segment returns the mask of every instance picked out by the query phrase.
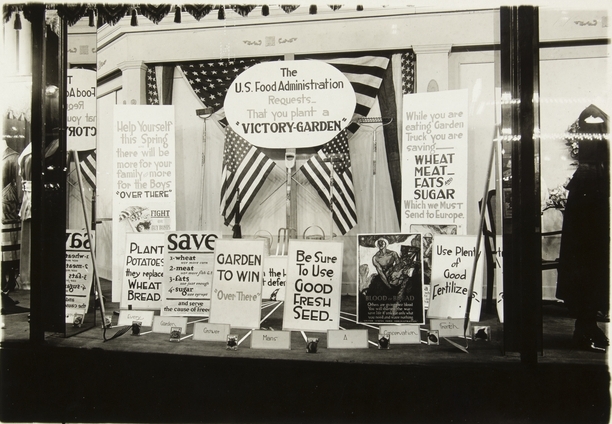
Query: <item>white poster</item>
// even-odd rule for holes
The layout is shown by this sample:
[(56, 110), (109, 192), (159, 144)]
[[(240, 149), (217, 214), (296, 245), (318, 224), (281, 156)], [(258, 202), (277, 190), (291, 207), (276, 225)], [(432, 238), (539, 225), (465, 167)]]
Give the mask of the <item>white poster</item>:
[(67, 69), (67, 78), (66, 116), (67, 120), (66, 134), (68, 151), (82, 151), (95, 149), (97, 146), (96, 142), (97, 138), (97, 107), (96, 90), (97, 84), (96, 75), (96, 71), (85, 69)]
[(335, 67), (325, 62), (316, 60), (288, 60), (263, 62), (250, 67), (235, 78), (228, 90), (224, 103), (224, 109), (229, 123), (234, 131), (253, 145), (265, 148), (294, 148), (311, 147), (323, 144), (329, 141), (350, 124), (355, 110), (356, 99), (354, 90), (348, 78)]
[(137, 233), (175, 231), (176, 227), (175, 200), (175, 140), (174, 107), (168, 106), (116, 105), (114, 110), (113, 131), (113, 247), (112, 302), (119, 302), (121, 290), (121, 271), (126, 255), (126, 233)]
[(221, 234), (193, 231), (191, 232), (169, 232), (165, 234), (166, 246), (164, 260), (164, 275), (162, 291), (162, 301), (161, 316), (208, 316), (210, 309), (210, 296), (212, 284), (215, 241), (219, 238)]
[(73, 323), (75, 318), (80, 315), (83, 320), (88, 308), (94, 271), (90, 247), (90, 241), (85, 230), (66, 230), (66, 242), (65, 246), (66, 252), (66, 301), (65, 323)]
[(289, 260), (283, 320), (283, 329), (322, 332), (339, 329), (343, 254), (343, 242), (309, 240), (290, 240), (288, 255)]
[(449, 236), (435, 235), (433, 243), (433, 254), (431, 288), (431, 296), (429, 304), (428, 317), (443, 318), (465, 318), (469, 289), (473, 271), (475, 272), (470, 314), (470, 322), (478, 322), (480, 317), (483, 281), (483, 271), (484, 251), (481, 241), (480, 254), (476, 269), (474, 270), (474, 261), (476, 254), (476, 236)]
[(121, 309), (128, 309), (159, 310), (161, 306), (161, 292), (163, 279), (165, 240), (163, 233), (131, 233), (126, 235), (126, 256), (120, 282), (122, 287), (120, 305)]
[(402, 206), (402, 232), (409, 232), (412, 225), (452, 225), (457, 227), (457, 234), (466, 234), (467, 208), (468, 136), (468, 90), (444, 91), (404, 95), (403, 102)]
[(259, 328), (261, 316), (261, 296), (263, 273), (264, 240), (230, 239), (217, 239), (215, 245), (213, 279), (209, 322), (217, 324), (229, 324), (233, 328), (245, 328), (250, 329)]

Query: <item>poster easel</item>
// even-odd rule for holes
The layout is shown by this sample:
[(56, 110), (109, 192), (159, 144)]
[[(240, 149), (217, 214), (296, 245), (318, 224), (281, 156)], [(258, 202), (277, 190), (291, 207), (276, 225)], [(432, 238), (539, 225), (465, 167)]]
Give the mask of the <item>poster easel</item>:
[(482, 195), (483, 203), (480, 209), (480, 214), (474, 258), (470, 282), (467, 297), (466, 311), (464, 321), (464, 327), (463, 331), (466, 344), (465, 349), (467, 353), (468, 345), (467, 331), (470, 321), (470, 315), (477, 265), (480, 255), (480, 247), (482, 236), (484, 230), (485, 216), (487, 207), (486, 200), (488, 195), (493, 167), (495, 163), (495, 174), (496, 178), (495, 185), (497, 190), (499, 190), (500, 162), (499, 154), (501, 151), (500, 145), (501, 139), (498, 132), (491, 146), (491, 151), (485, 180), (483, 196)]
[[(71, 158), (75, 165), (81, 202), (85, 224), (86, 233), (89, 240), (92, 240), (91, 227), (85, 204), (85, 199), (82, 174), (78, 157), (77, 151), (73, 150), (69, 154), (69, 161)], [(93, 243), (89, 242), (89, 247), (92, 260), (92, 264), (94, 272), (95, 285), (95, 289), (97, 293), (97, 301), (99, 302), (102, 319), (102, 324), (104, 329), (108, 328), (110, 323), (107, 321), (105, 311), (104, 300), (101, 287)]]

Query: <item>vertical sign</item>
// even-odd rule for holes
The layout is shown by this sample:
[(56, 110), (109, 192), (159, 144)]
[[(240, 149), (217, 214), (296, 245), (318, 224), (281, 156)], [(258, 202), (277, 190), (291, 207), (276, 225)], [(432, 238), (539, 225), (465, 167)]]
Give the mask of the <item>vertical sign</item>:
[(67, 109), (66, 113), (67, 121), (67, 147), (69, 151), (78, 151), (91, 150), (96, 148), (97, 124), (96, 118), (97, 114), (96, 91), (97, 84), (96, 77), (96, 71), (85, 69), (67, 69), (67, 94), (66, 105)]
[[(445, 236), (438, 235), (434, 236), (431, 291), (431, 297), (429, 305), (428, 317), (445, 318), (464, 318), (466, 313), (467, 298), (473, 271), (475, 275), (470, 315), (470, 321), (475, 322), (479, 321), (480, 316), (483, 281), (483, 258), (479, 258), (476, 270), (473, 270), (474, 259), (476, 252), (476, 236)], [(480, 252), (484, 251), (481, 244)]]
[(113, 160), (113, 271), (112, 302), (119, 302), (121, 267), (127, 253), (125, 250), (127, 233), (162, 232), (175, 230), (175, 130), (173, 106), (116, 105), (114, 110), (113, 131), (114, 135)]
[(122, 276), (121, 275), (122, 287), (120, 305), (121, 309), (148, 309), (159, 310), (161, 306), (161, 291), (163, 279), (165, 240), (163, 233), (131, 233), (126, 235), (126, 253)]
[(358, 236), (358, 276), (359, 286), (357, 302), (357, 321), (362, 323), (395, 324), (403, 323), (424, 324), (423, 273), (423, 247), (421, 234), (366, 234)]
[(342, 275), (343, 243), (339, 242), (308, 240), (290, 240), (288, 254), (289, 259), (283, 321), (283, 329), (322, 332), (339, 329)]
[(66, 323), (72, 323), (74, 319), (77, 315), (85, 316), (89, 303), (89, 299), (93, 275), (93, 266), (90, 248), (90, 241), (85, 230), (66, 230), (66, 314)]
[(286, 281), (287, 277), (286, 275), (288, 262), (288, 256), (266, 256), (264, 259), (264, 274), (262, 290), (262, 295), (264, 299), (277, 300), (284, 300), (285, 298)]
[(209, 322), (217, 324), (229, 324), (233, 328), (246, 328), (250, 329), (259, 328), (261, 315), (261, 295), (263, 272), (264, 240), (217, 239), (215, 245), (213, 279)]
[(500, 323), (504, 323), (504, 303), (503, 272), (503, 252), (502, 248), (503, 244), (503, 240), (502, 236), (496, 236), (496, 251), (494, 252), (495, 266), (495, 275), (494, 273), (496, 300), (496, 307)]
[(403, 101), (403, 127), (402, 232), (408, 232), (413, 224), (457, 225), (457, 234), (466, 234), (467, 211), (466, 206), (467, 197), (468, 133), (468, 112), (467, 89), (405, 95)]
[(162, 291), (162, 303), (161, 316), (208, 316), (210, 309), (210, 299), (213, 271), (213, 262), (215, 242), (220, 236), (219, 234), (193, 231), (191, 232), (169, 232), (165, 233), (166, 243), (164, 262), (164, 275)]

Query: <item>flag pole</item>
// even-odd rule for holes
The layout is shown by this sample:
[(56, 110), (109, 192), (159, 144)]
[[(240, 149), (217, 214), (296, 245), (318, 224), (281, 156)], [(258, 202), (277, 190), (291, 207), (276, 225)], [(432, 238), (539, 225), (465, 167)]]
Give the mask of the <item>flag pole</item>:
[(200, 198), (200, 205), (199, 222), (199, 226), (200, 230), (204, 230), (206, 225), (203, 225), (204, 207), (204, 193), (205, 171), (206, 148), (207, 126), (206, 120), (212, 115), (213, 111), (213, 107), (206, 107), (205, 109), (196, 109), (196, 115), (203, 119), (202, 145), (201, 162), (201, 175)]

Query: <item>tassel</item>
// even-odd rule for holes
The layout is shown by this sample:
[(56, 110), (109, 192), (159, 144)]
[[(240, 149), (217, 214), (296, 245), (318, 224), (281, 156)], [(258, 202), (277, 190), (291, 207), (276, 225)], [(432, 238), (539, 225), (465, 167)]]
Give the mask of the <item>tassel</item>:
[(313, 15), (317, 14), (317, 6), (315, 5), (311, 5), (309, 9), (309, 14)]
[(178, 6), (176, 6), (175, 9), (175, 15), (174, 22), (177, 23), (181, 23), (181, 8)]
[(262, 15), (264, 16), (268, 16), (269, 14), (269, 6), (267, 5), (263, 5), (262, 8)]
[(356, 10), (359, 11), (363, 11), (363, 5), (357, 5)]
[(93, 9), (89, 9), (88, 13), (89, 19), (89, 27), (93, 27), (95, 26), (94, 19), (95, 18), (94, 11)]
[(225, 14), (224, 7), (222, 4), (219, 8), (218, 15), (218, 19), (220, 20), (224, 20), (225, 18)]
[(16, 30), (20, 30), (22, 29), (22, 25), (20, 16), (19, 11), (16, 15), (14, 25), (14, 29)]
[(138, 26), (137, 15), (136, 9), (133, 9), (132, 12), (131, 22), (131, 26)]

